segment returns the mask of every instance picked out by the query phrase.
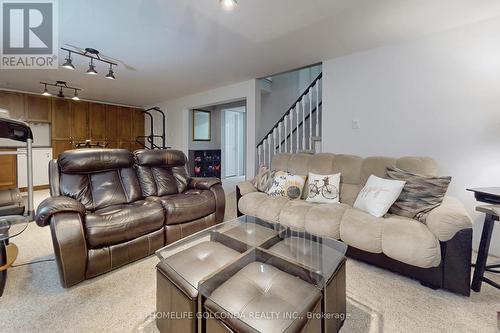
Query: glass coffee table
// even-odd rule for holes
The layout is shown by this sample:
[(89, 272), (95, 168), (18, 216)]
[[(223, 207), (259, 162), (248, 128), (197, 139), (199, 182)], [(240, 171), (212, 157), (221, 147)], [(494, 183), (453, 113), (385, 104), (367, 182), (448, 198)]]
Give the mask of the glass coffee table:
[(157, 303), (156, 322), (160, 331), (209, 332), (338, 332), (345, 318), (345, 255), (347, 248), (345, 244), (333, 239), (320, 237), (248, 216), (244, 216), (216, 225), (162, 248), (156, 252), (160, 262), (157, 266)]
[(9, 239), (18, 235), (26, 229), (30, 220), (27, 216), (12, 215), (14, 216), (0, 216), (0, 296), (2, 296), (5, 285), (7, 273), (7, 269), (10, 268), (16, 259), (18, 254), (18, 249), (16, 245), (12, 243), (9, 243)]

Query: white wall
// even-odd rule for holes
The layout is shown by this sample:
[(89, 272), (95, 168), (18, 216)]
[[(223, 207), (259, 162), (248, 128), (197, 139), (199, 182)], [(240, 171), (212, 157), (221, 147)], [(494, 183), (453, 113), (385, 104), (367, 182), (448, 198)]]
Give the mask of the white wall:
[[(259, 119), (260, 109), (260, 91), (257, 80), (254, 79), (195, 94), (168, 101), (157, 103), (153, 106), (158, 106), (167, 112), (167, 146), (184, 151), (187, 155), (189, 146), (189, 132), (190, 128), (189, 117), (189, 110), (217, 104), (228, 103), (234, 101), (245, 99), (246, 101), (247, 120), (246, 141), (246, 177), (253, 178), (255, 171), (255, 167), (256, 123)], [(154, 129), (159, 132), (160, 128), (159, 118), (156, 118), (157, 129)], [(146, 133), (149, 133), (149, 127), (146, 123)]]
[[(453, 176), (449, 192), (462, 200), (475, 221), (474, 231), (476, 249), (484, 216), (474, 212), (475, 202), (473, 194), (464, 190), (469, 187), (500, 186), (500, 18), (444, 32), (401, 44), (383, 47), (326, 61), (323, 65), (324, 84), (323, 89), (323, 151), (357, 154), (364, 156), (375, 155), (401, 156), (406, 155), (425, 155), (433, 157), (440, 166), (440, 174)], [(491, 251), (500, 256), (500, 229), (497, 222), (494, 237), (491, 242)], [(353, 130), (351, 124), (352, 119), (360, 120), (360, 129)]]
[(259, 141), (264, 138), (276, 123), (285, 113), (288, 109), (304, 91), (309, 85), (321, 72), (321, 64), (315, 66), (306, 68), (273, 76), (270, 85), (270, 92), (263, 91), (261, 99), (261, 119), (258, 128), (258, 137)]

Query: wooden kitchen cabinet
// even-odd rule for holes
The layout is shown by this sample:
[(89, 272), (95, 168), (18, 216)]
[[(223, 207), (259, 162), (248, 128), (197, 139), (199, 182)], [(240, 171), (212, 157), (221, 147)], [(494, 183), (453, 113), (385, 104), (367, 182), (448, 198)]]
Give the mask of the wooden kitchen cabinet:
[(84, 141), (90, 138), (89, 133), (89, 103), (81, 101), (71, 101), (71, 125), (72, 123), (71, 138), (75, 141)]
[(65, 151), (68, 150), (74, 149), (73, 141), (71, 140), (60, 140), (54, 139), (56, 140), (52, 140), (52, 149), (53, 153), (52, 154), (54, 159), (58, 159), (60, 154)]
[(90, 139), (93, 141), (104, 141), (106, 138), (106, 105), (97, 103), (89, 103), (89, 129)]
[(133, 109), (126, 107), (120, 107), (119, 109), (118, 126), (118, 140), (121, 141), (131, 141), (132, 137), (132, 111)]
[(144, 115), (143, 110), (139, 109), (132, 109), (132, 136), (131, 138), (133, 142), (135, 142), (137, 137), (142, 136), (144, 136), (145, 128), (145, 119)]
[(47, 122), (47, 123), (51, 121), (51, 98), (43, 96), (25, 94), (25, 117), (27, 121), (36, 122)]
[(53, 99), (52, 108), (52, 140), (72, 140), (72, 135), (71, 131), (72, 127), (72, 119), (71, 104), (69, 100), (63, 99)]
[(119, 118), (121, 113), (120, 111), (120, 107), (112, 105), (106, 105), (106, 141), (110, 142), (114, 142), (118, 141), (118, 136)]
[(8, 110), (11, 118), (19, 120), (25, 120), (24, 109), (24, 94), (15, 92), (5, 91), (0, 91), (0, 108)]
[[(11, 189), (17, 187), (17, 155), (0, 155), (0, 170), (2, 170), (0, 173), (0, 189)], [(0, 151), (17, 151), (14, 147), (13, 149), (0, 149)]]

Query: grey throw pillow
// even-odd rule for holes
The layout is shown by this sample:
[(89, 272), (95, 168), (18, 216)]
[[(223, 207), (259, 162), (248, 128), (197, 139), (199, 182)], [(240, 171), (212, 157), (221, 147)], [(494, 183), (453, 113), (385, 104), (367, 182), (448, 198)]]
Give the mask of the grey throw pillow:
[(274, 178), (275, 170), (271, 171), (271, 170), (264, 166), (260, 166), (259, 170), (257, 174), (251, 182), (258, 191), (263, 192), (267, 192), (267, 191), (271, 186)]
[(442, 202), (451, 181), (451, 177), (435, 177), (416, 174), (394, 167), (387, 167), (387, 176), (392, 179), (406, 181), (406, 183), (400, 195), (394, 204), (390, 207), (389, 212), (390, 213), (418, 220), (423, 223), (425, 223), (427, 216), (431, 210), (439, 206)]

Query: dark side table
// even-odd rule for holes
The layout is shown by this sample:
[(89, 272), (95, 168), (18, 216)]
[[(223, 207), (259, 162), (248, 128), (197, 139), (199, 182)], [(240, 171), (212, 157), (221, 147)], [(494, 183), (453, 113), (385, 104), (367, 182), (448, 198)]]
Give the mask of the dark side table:
[(485, 213), (485, 218), (477, 256), (471, 288), (473, 291), (480, 292), (482, 282), (486, 282), (496, 288), (500, 289), (500, 284), (497, 283), (483, 276), (485, 271), (496, 273), (500, 273), (500, 264), (487, 265), (487, 259), (493, 230), (495, 221), (499, 221), (500, 217), (500, 187), (489, 187), (487, 188), (476, 188), (468, 189), (466, 190), (474, 192), (475, 198), (478, 202), (488, 203), (488, 205), (477, 206), (475, 211)]

